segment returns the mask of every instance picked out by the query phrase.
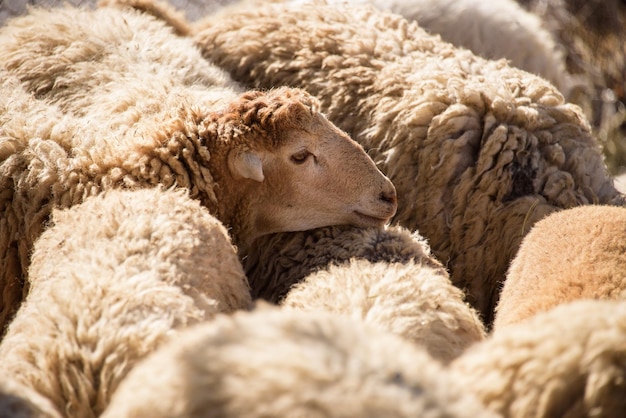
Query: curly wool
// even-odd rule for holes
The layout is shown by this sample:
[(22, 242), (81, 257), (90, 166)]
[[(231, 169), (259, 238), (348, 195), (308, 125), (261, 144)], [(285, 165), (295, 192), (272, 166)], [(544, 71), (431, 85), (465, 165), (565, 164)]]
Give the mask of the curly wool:
[(556, 212), (536, 223), (523, 241), (508, 271), (496, 310), (494, 329), (498, 330), (565, 303), (578, 299), (620, 299), (626, 296), (626, 208), (600, 205), (589, 205)]
[[(213, 176), (205, 166), (210, 157), (207, 147), (195, 145), (190, 138), (199, 138), (194, 132), (202, 116), (191, 112), (171, 117), (171, 121), (151, 140), (137, 136), (125, 141), (118, 141), (115, 135), (106, 140), (109, 134), (105, 129), (62, 112), (57, 107), (33, 99), (14, 78), (3, 73), (0, 89), (0, 136), (3, 140), (0, 146), (0, 187), (2, 191), (0, 205), (0, 239), (2, 264), (7, 267), (2, 271), (2, 312), (0, 326), (4, 327), (28, 289), (25, 281), (34, 240), (41, 234), (53, 207), (68, 207), (109, 188), (116, 187), (133, 188), (142, 185), (153, 186), (160, 183), (167, 187), (175, 185), (187, 188), (214, 211), (217, 206)], [(183, 148), (187, 162), (183, 165), (177, 158)], [(186, 129), (188, 136), (181, 135)]]
[[(540, 17), (525, 10), (514, 0), (500, 0), (488, 3), (476, 0), (326, 0), (327, 4), (373, 5), (382, 10), (387, 10), (401, 15), (410, 21), (417, 21), (420, 27), (432, 34), (438, 34), (446, 41), (456, 46), (470, 49), (476, 55), (490, 59), (507, 59), (511, 65), (542, 77), (554, 84), (567, 99), (572, 99), (590, 86), (587, 80), (581, 77), (575, 77), (567, 72), (563, 51), (550, 33), (543, 25)], [(320, 3), (320, 0), (285, 0), (294, 3)]]
[(97, 417), (105, 408), (117, 387), (138, 360), (152, 351), (179, 329), (207, 319), (219, 312), (229, 312), (250, 307), (249, 287), (237, 254), (223, 225), (183, 191), (155, 188), (132, 191), (110, 190), (65, 210), (54, 210), (51, 224), (36, 242), (30, 267), (30, 291), (9, 327), (0, 347), (0, 375), (7, 375), (51, 401), (61, 417)]
[[(241, 89), (223, 71), (205, 61), (190, 39), (175, 36), (165, 24), (137, 11), (104, 8), (93, 11), (67, 7), (47, 11), (36, 9), (0, 28), (0, 68), (4, 68), (0, 82), (0, 138), (0, 214), (0, 259), (6, 268), (0, 272), (0, 333), (27, 290), (27, 269), (33, 241), (41, 232), (53, 206), (68, 207), (112, 187), (134, 188), (158, 185), (186, 188), (229, 228), (235, 243), (242, 252), (256, 234), (301, 228), (298, 219), (307, 219), (315, 227), (334, 223), (335, 202), (351, 204), (368, 192), (395, 213), (395, 190), (360, 147), (319, 113), (319, 102), (301, 89), (278, 88), (270, 91), (238, 93)], [(289, 183), (303, 180), (292, 172), (281, 173), (281, 180), (274, 181), (275, 171), (284, 169), (277, 159), (293, 166), (279, 148), (299, 140), (328, 145), (320, 155), (335, 174), (370, 179), (357, 185), (348, 180), (331, 185), (312, 175), (296, 185)], [(253, 150), (265, 153), (262, 187), (232, 174), (229, 156)], [(306, 205), (307, 216), (302, 216), (300, 205)], [(355, 214), (343, 223), (354, 223)], [(387, 193), (377, 191), (379, 184)], [(330, 170), (318, 170), (324, 176)], [(305, 197), (315, 201), (302, 203)], [(272, 231), (258, 231), (265, 227)]]
[(195, 40), (208, 60), (229, 71), (233, 78), (249, 86), (266, 87), (285, 85), (302, 87), (319, 98), (327, 117), (361, 143), (393, 182), (398, 192), (399, 209), (393, 221), (427, 237), (435, 256), (449, 267), (452, 282), (467, 292), (469, 299), (489, 325), (507, 267), (522, 239), (535, 222), (555, 210), (591, 203), (625, 204), (624, 196), (614, 188), (599, 147), (579, 107), (566, 103), (556, 88), (541, 78), (507, 65), (505, 61), (488, 61), (442, 41), (399, 16), (368, 8), (334, 6), (269, 4), (264, 7), (242, 9), (235, 6), (210, 16), (194, 25)]
[(451, 364), (450, 371), (456, 381), (470, 393), (474, 394), (490, 409), (506, 418), (596, 417), (615, 418), (622, 417), (626, 408), (626, 301), (579, 300), (559, 306), (548, 312), (540, 313), (528, 320), (494, 332), (487, 340), (472, 347)]
[(253, 296), (281, 304), (285, 308), (304, 311), (325, 311), (354, 317), (423, 346), (434, 358), (446, 362), (457, 356), (470, 345), (485, 338), (485, 331), (479, 316), (465, 301), (462, 292), (451, 284), (447, 271), (431, 254), (426, 241), (418, 234), (399, 227), (390, 227), (381, 230), (337, 226), (296, 233), (281, 233), (260, 238), (255, 246), (256, 251), (243, 261)]
[(252, 297), (266, 300), (273, 303), (280, 303), (292, 287), (317, 270), (326, 269), (329, 265), (346, 263), (353, 259), (364, 259), (372, 262), (403, 263), (413, 261), (432, 268), (438, 268), (442, 265), (431, 256), (427, 242), (418, 233), (412, 233), (402, 227), (389, 227), (384, 229), (372, 228), (359, 228), (338, 225), (306, 231), (275, 234), (268, 235), (258, 239), (253, 249), (243, 261), (245, 270), (251, 287)]
[(102, 418), (116, 418), (146, 416), (155, 418), (176, 416), (193, 418), (224, 417), (248, 418), (265, 416), (326, 418), (421, 417), (430, 418), (493, 417), (465, 389), (449, 379), (446, 371), (423, 351), (393, 335), (371, 328), (361, 322), (327, 313), (286, 312), (282, 309), (257, 309), (251, 312), (239, 312), (229, 316), (219, 316), (207, 323), (195, 326), (147, 358), (133, 370), (119, 388)]
[(281, 304), (286, 309), (308, 311), (324, 311), (356, 318), (381, 329), (400, 336), (409, 341), (425, 348), (432, 357), (444, 363), (449, 362), (460, 355), (469, 347), (485, 338), (485, 329), (477, 313), (465, 303), (463, 293), (450, 282), (447, 272), (441, 266), (434, 268), (427, 263), (411, 261), (404, 263), (371, 262), (357, 259), (338, 265), (331, 265), (326, 269), (312, 274), (291, 289)]

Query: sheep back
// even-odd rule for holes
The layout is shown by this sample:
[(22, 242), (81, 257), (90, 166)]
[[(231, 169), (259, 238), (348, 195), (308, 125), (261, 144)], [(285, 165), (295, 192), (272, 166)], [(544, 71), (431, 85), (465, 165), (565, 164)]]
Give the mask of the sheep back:
[(208, 318), (218, 312), (229, 312), (250, 306), (250, 294), (242, 267), (225, 228), (186, 192), (154, 188), (132, 191), (112, 190), (88, 199), (84, 203), (53, 212), (52, 223), (36, 242), (30, 267), (30, 291), (9, 327), (0, 347), (0, 373), (16, 376), (21, 384), (31, 388), (52, 401), (62, 416), (96, 417), (104, 409), (117, 386), (137, 360), (150, 352), (178, 329)]
[(337, 225), (305, 231), (274, 234), (261, 237), (256, 241), (253, 249), (243, 261), (245, 270), (249, 281), (253, 298), (260, 298), (273, 303), (280, 303), (292, 287), (317, 270), (328, 268), (331, 264), (344, 264), (354, 258), (367, 260), (373, 262), (404, 263), (412, 260), (433, 268), (441, 268), (441, 263), (431, 256), (429, 247), (425, 239), (417, 233), (412, 233), (403, 227), (371, 228), (360, 228), (343, 225)]
[(281, 304), (286, 309), (310, 311), (325, 311), (353, 317), (399, 336), (426, 349), (432, 357), (446, 363), (457, 357), (471, 345), (484, 339), (485, 331), (483, 324), (477, 313), (466, 303), (463, 293), (450, 282), (447, 272), (441, 266), (433, 267), (427, 263), (412, 260), (404, 263), (372, 262), (360, 259), (354, 259), (349, 262), (338, 265), (331, 264), (328, 268), (311, 274), (291, 289)]
[(486, 340), (473, 346), (451, 363), (451, 373), (466, 390), (476, 395), (488, 408), (504, 417), (516, 418), (529, 417), (545, 418), (560, 416), (579, 418), (594, 416), (613, 418), (621, 417), (626, 409), (626, 303), (622, 301), (579, 300), (565, 304), (494, 333)]
[(136, 367), (122, 384), (102, 418), (142, 416), (159, 417), (184, 416), (200, 418), (213, 416), (245, 418), (263, 416), (352, 417), (407, 417), (411, 416), (444, 417), (491, 417), (489, 413), (452, 381), (447, 379), (446, 371), (424, 352), (394, 336), (371, 328), (361, 322), (327, 313), (288, 312), (278, 309), (256, 309), (250, 313), (239, 312), (231, 316), (219, 316), (207, 323), (195, 326), (182, 336), (156, 352)]
[(626, 208), (600, 205), (588, 205), (556, 212), (536, 223), (523, 241), (507, 273), (496, 311), (494, 329), (508, 326), (564, 303), (577, 299), (613, 299), (626, 297)]

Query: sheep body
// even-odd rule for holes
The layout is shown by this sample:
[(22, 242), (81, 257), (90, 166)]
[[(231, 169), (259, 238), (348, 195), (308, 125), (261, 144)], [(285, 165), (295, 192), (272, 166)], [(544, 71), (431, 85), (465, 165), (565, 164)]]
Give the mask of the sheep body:
[(9, 327), (0, 347), (0, 374), (11, 376), (18, 382), (52, 401), (61, 417), (96, 417), (102, 412), (122, 379), (139, 359), (153, 350), (178, 329), (211, 317), (218, 312), (227, 312), (250, 307), (250, 293), (243, 269), (225, 228), (183, 190), (165, 190), (155, 188), (130, 191), (112, 190), (90, 198), (68, 209), (54, 211), (51, 224), (36, 242), (30, 267), (30, 291)]
[(368, 327), (361, 322), (326, 313), (287, 312), (277, 309), (257, 309), (250, 313), (240, 312), (230, 316), (220, 316), (208, 323), (196, 326), (149, 357), (135, 368), (120, 387), (102, 418), (119, 417), (236, 417), (241, 418), (265, 416), (350, 417), (491, 417), (489, 413), (452, 381), (448, 380), (444, 369), (424, 352), (394, 336)]
[(499, 61), (485, 60), (445, 42), (399, 16), (366, 7), (274, 4), (244, 10), (234, 5), (204, 19), (194, 26), (195, 40), (208, 60), (229, 71), (233, 78), (249, 86), (266, 87), (284, 85), (302, 87), (319, 98), (327, 117), (359, 141), (394, 183), (398, 191), (399, 209), (392, 221), (426, 236), (435, 256), (449, 268), (452, 282), (467, 291), (470, 301), (490, 324), (501, 283), (523, 236), (535, 222), (555, 210), (591, 203), (624, 204), (624, 196), (616, 190), (580, 107), (565, 103), (561, 94), (548, 81)]
[[(417, 21), (421, 27), (431, 33), (440, 35), (442, 39), (457, 46), (467, 48), (477, 55), (490, 59), (507, 59), (514, 66), (545, 78), (555, 85), (568, 98), (572, 97), (575, 89), (583, 89), (587, 86), (567, 73), (563, 54), (552, 35), (542, 24), (541, 19), (536, 15), (527, 11), (513, 0), (501, 0), (490, 3), (474, 0), (326, 0), (327, 4), (373, 5), (382, 10), (386, 10), (403, 15), (406, 19)], [(289, 0), (294, 3), (315, 2), (319, 0)]]
[(417, 234), (400, 227), (389, 227), (384, 230), (334, 226), (311, 231), (277, 234), (261, 238), (256, 251), (244, 261), (253, 296), (281, 304), (282, 308), (303, 311), (324, 311), (353, 317), (402, 337), (425, 348), (433, 358), (446, 362), (457, 356), (472, 344), (485, 338), (485, 331), (479, 316), (465, 301), (462, 292), (451, 283), (447, 272), (440, 262), (433, 258), (425, 240)]
[(339, 266), (334, 265), (310, 275), (302, 282), (292, 288), (283, 301), (282, 306), (289, 309), (312, 311), (326, 311), (354, 317), (400, 336), (426, 349), (432, 357), (446, 363), (457, 357), (473, 344), (484, 339), (485, 331), (478, 314), (465, 303), (463, 293), (451, 283), (444, 267), (432, 268), (420, 263), (373, 263), (363, 260), (355, 260)]
[(320, 114), (318, 101), (302, 90), (281, 88), (270, 91), (239, 93), (222, 71), (208, 65), (189, 39), (176, 37), (165, 24), (137, 11), (106, 8), (89, 11), (67, 7), (48, 11), (35, 10), (29, 15), (14, 19), (0, 30), (0, 66), (5, 67), (0, 102), (2, 144), (0, 150), (0, 212), (7, 221), (0, 224), (3, 245), (0, 256), (6, 268), (0, 277), (3, 299), (0, 326), (5, 326), (27, 285), (28, 257), (34, 240), (40, 233), (53, 206), (68, 207), (106, 189), (151, 187), (157, 184), (185, 188), (227, 226), (242, 255), (258, 236), (276, 231), (299, 230), (343, 223), (365, 226), (382, 225), (396, 212), (396, 195), (392, 183), (384, 177), (361, 147)]
[(484, 341), (473, 346), (450, 364), (451, 372), (458, 383), (475, 395), (492, 411), (508, 418), (564, 416), (574, 418), (597, 416), (616, 418), (621, 417), (626, 409), (626, 303), (622, 301), (579, 300), (567, 303), (501, 330), (496, 330)]
[(626, 253), (625, 249), (626, 235), (626, 208), (598, 205), (589, 205), (556, 212), (536, 223), (523, 241), (507, 273), (496, 311), (494, 329), (505, 327), (562, 304), (578, 299), (613, 299), (626, 297)]

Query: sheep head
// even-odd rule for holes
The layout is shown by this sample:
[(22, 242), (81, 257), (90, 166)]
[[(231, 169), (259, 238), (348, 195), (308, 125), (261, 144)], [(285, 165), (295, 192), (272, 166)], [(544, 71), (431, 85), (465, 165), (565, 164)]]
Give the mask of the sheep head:
[(367, 227), (385, 225), (395, 213), (397, 208), (396, 190), (390, 180), (380, 172), (362, 147), (329, 121), (319, 111), (318, 101), (301, 89), (281, 88), (265, 92), (254, 91), (245, 93), (220, 114), (215, 121), (221, 132), (219, 140), (227, 150), (224, 156), (227, 176), (219, 180), (218, 200), (223, 211), (218, 216), (230, 226), (236, 241), (244, 245), (265, 234), (288, 231), (297, 231), (332, 225), (344, 224)]

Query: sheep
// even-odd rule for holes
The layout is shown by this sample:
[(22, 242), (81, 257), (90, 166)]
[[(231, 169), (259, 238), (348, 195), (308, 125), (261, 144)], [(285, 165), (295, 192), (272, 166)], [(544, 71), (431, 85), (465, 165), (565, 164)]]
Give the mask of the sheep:
[[(440, 35), (442, 39), (455, 45), (469, 49), (477, 55), (490, 59), (506, 58), (514, 66), (545, 78), (558, 87), (566, 98), (574, 98), (587, 88), (585, 80), (580, 77), (576, 78), (567, 72), (562, 51), (550, 32), (542, 26), (542, 21), (538, 16), (527, 11), (513, 0), (501, 0), (489, 3), (475, 0), (408, 0), (391, 2), (384, 0), (327, 0), (327, 4), (373, 5), (382, 10), (388, 10), (418, 22), (419, 26), (431, 33)], [(286, 0), (295, 3), (313, 3), (319, 0)]]
[(499, 61), (488, 61), (442, 41), (401, 17), (369, 7), (309, 5), (269, 4), (252, 9), (232, 6), (194, 23), (194, 38), (206, 59), (229, 71), (233, 78), (248, 87), (264, 88), (283, 85), (303, 88), (318, 98), (327, 117), (361, 143), (398, 189), (399, 210), (391, 221), (426, 236), (436, 258), (448, 267), (452, 282), (467, 292), (469, 300), (489, 326), (502, 280), (523, 236), (535, 222), (555, 210), (591, 203), (625, 205), (625, 197), (615, 189), (599, 148), (579, 107), (566, 103), (556, 88), (543, 79)]
[[(93, 11), (65, 8), (37, 12), (14, 20), (0, 31), (0, 50), (7, 54), (0, 101), (0, 137), (5, 138), (0, 148), (0, 215), (0, 236), (7, 237), (0, 250), (2, 264), (8, 266), (0, 279), (3, 296), (0, 326), (4, 325), (21, 299), (32, 241), (38, 236), (53, 206), (67, 207), (101, 191), (115, 187), (136, 188), (160, 184), (185, 188), (227, 226), (240, 253), (244, 255), (254, 240), (265, 233), (321, 227), (334, 224), (353, 224), (359, 226), (383, 226), (397, 210), (396, 190), (361, 147), (319, 112), (319, 101), (301, 89), (284, 88), (240, 93), (224, 84), (198, 81), (189, 68), (204, 68), (206, 62), (188, 39), (175, 37), (164, 24), (147, 15), (132, 11), (104, 8)], [(182, 50), (187, 46), (186, 60), (172, 59), (172, 64), (166, 65), (169, 50)], [(126, 66), (123, 56), (137, 54), (139, 58), (129, 58)], [(183, 68), (171, 75), (178, 63)], [(176, 41), (167, 48), (167, 39)], [(117, 46), (111, 41), (118, 35)], [(41, 44), (46, 47), (37, 55)]]
[(496, 309), (494, 324), (496, 330), (521, 321), (563, 303), (583, 298), (604, 299), (622, 298), (626, 296), (626, 254), (625, 250), (626, 234), (626, 208), (600, 205), (588, 205), (556, 212), (536, 223), (524, 239), (507, 273)]
[(594, 417), (616, 418), (622, 417), (626, 408), (626, 301), (604, 300), (578, 300), (567, 303), (501, 330), (495, 330), (486, 340), (471, 347), (450, 364), (450, 373), (460, 385), (480, 399), (485, 406), (504, 417), (510, 418), (543, 417), (566, 417), (571, 418)]
[(0, 416), (8, 418), (61, 418), (50, 402), (30, 389), (19, 384), (7, 376), (0, 377)]
[(220, 315), (210, 322), (194, 326), (153, 353), (133, 369), (114, 396), (101, 418), (146, 417), (294, 417), (298, 416), (315, 417), (493, 417), (490, 413), (453, 381), (448, 379), (446, 371), (423, 351), (393, 335), (371, 328), (359, 321), (326, 313), (289, 312), (265, 307), (249, 312), (238, 312), (230, 316)]
[(268, 235), (257, 241), (257, 249), (243, 261), (253, 297), (280, 304), (284, 309), (304, 311), (326, 311), (357, 318), (408, 340), (425, 348), (431, 356), (445, 363), (456, 357), (472, 344), (485, 338), (485, 330), (478, 315), (465, 301), (462, 292), (451, 284), (445, 268), (430, 255), (430, 249), (423, 238), (400, 227), (377, 229), (334, 226), (310, 231)]
[(626, 165), (625, 126), (626, 114), (626, 49), (623, 40), (626, 35), (626, 4), (621, 0), (517, 0), (520, 4), (531, 12), (540, 16), (545, 25), (564, 47), (568, 72), (590, 78), (593, 85), (591, 108), (588, 115), (597, 136), (603, 144), (606, 160), (610, 170), (617, 175)]
[(29, 272), (30, 288), (28, 295), (9, 326), (0, 347), (0, 375), (7, 375), (51, 401), (60, 415), (67, 417), (97, 417), (102, 413), (119, 384), (135, 363), (180, 329), (210, 318), (221, 311), (227, 313), (251, 307), (250, 291), (241, 263), (224, 226), (183, 189), (163, 189), (159, 187), (133, 190), (108, 190), (67, 209), (53, 211), (51, 224), (35, 243)]

